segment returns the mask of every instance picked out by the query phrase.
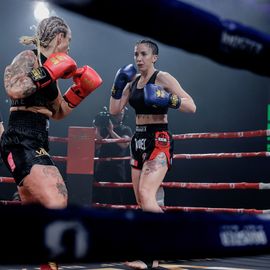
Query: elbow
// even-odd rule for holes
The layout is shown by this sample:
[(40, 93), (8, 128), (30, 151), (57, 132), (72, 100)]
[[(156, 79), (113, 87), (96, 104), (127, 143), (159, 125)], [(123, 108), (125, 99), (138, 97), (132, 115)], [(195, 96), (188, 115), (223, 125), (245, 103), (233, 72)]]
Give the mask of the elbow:
[(22, 96), (18, 93), (14, 91), (12, 91), (14, 90), (8, 87), (6, 87), (6, 92), (8, 96), (10, 99), (14, 99), (14, 100), (22, 98)]
[(192, 107), (191, 105), (192, 109), (192, 113), (196, 113), (197, 107), (193, 99), (192, 100)]
[(109, 111), (109, 112), (111, 115), (115, 115), (116, 114), (114, 109), (110, 108)]
[(8, 96), (12, 99), (18, 99), (25, 98), (31, 95), (36, 92), (37, 88), (33, 83), (33, 82), (29, 77), (25, 76), (23, 77), (18, 77), (20, 78), (13, 77), (15, 78), (10, 78), (11, 83), (4, 82), (5, 90)]
[(193, 104), (190, 108), (190, 113), (196, 113), (196, 109), (197, 109), (195, 104)]
[(61, 115), (53, 115), (51, 118), (54, 120), (58, 121), (63, 119), (65, 117)]
[(184, 101), (182, 105), (181, 103), (182, 106), (180, 106), (180, 111), (188, 113), (195, 113), (196, 111), (196, 106), (194, 102), (185, 102), (184, 104)]
[(196, 111), (196, 105), (194, 101), (193, 100), (192, 98), (188, 103), (188, 113), (195, 113)]
[(111, 108), (110, 107), (109, 112), (111, 115), (116, 115), (120, 113), (122, 111), (115, 108)]
[(65, 111), (60, 108), (58, 111), (56, 111), (52, 112), (52, 114), (51, 118), (58, 121), (64, 119), (68, 114), (69, 116), (69, 113), (73, 110), (65, 110)]

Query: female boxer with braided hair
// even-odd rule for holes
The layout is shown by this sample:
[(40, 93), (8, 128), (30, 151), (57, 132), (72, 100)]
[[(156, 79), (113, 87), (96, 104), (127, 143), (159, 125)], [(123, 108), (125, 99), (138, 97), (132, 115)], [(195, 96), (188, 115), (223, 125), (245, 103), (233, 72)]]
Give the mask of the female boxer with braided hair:
[[(14, 178), (17, 184), (22, 204), (37, 203), (49, 208), (61, 208), (66, 207), (68, 195), (66, 186), (58, 169), (48, 153), (48, 136), (49, 118), (56, 119), (61, 119), (68, 115), (84, 98), (101, 85), (102, 81), (100, 77), (89, 65), (78, 69), (76, 63), (68, 54), (71, 37), (71, 30), (64, 20), (56, 16), (52, 16), (41, 21), (37, 27), (35, 35), (31, 37), (23, 36), (20, 41), (26, 45), (36, 45), (34, 50), (24, 50), (15, 57), (11, 64), (6, 67), (4, 75), (4, 83), (6, 92), (11, 100), (10, 115), (8, 125), (1, 139), (0, 149), (3, 160)], [(57, 81), (61, 78), (65, 79), (72, 78), (74, 83), (62, 97)], [(41, 269), (52, 269), (53, 265), (43, 265)]]
[[(141, 40), (135, 44), (134, 57), (139, 73), (138, 75), (135, 67), (131, 64), (119, 69), (116, 75), (112, 90), (112, 95), (110, 101), (110, 114), (118, 114), (128, 102), (135, 109), (136, 117), (136, 130), (131, 142), (131, 169), (133, 188), (137, 202), (143, 211), (158, 212), (163, 212), (156, 199), (156, 194), (168, 170), (171, 166), (173, 151), (173, 142), (172, 137), (168, 129), (168, 108), (172, 108), (181, 112), (195, 113), (196, 107), (192, 98), (180, 85), (178, 81), (171, 75), (167, 72), (156, 70), (155, 65), (158, 58), (158, 47), (156, 43), (150, 40)], [(125, 263), (130, 267), (140, 269), (145, 269), (149, 267), (158, 267), (158, 261), (150, 262), (135, 261)]]

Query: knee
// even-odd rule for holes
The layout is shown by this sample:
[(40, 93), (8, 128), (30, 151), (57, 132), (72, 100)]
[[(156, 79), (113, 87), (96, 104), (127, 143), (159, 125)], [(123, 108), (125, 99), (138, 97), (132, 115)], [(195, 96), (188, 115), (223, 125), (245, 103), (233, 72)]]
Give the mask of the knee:
[(66, 196), (48, 196), (43, 200), (42, 205), (47, 208), (59, 208), (59, 209), (67, 207), (68, 201), (68, 197)]
[(151, 192), (149, 192), (149, 190), (145, 188), (140, 188), (139, 191), (138, 201), (140, 202), (141, 207), (144, 207), (149, 201), (150, 199), (151, 201)]
[(58, 200), (56, 201), (48, 201), (44, 203), (44, 205), (46, 208), (55, 209), (59, 209), (67, 207), (67, 200)]

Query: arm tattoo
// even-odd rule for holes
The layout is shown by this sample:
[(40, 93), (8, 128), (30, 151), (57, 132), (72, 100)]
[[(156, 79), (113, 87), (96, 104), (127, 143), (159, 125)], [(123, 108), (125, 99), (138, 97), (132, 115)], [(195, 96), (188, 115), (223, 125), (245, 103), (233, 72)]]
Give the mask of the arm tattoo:
[(37, 59), (33, 51), (28, 50), (21, 52), (19, 55), (18, 54), (10, 65), (6, 67), (4, 75), (4, 82), (6, 90), (8, 94), (11, 98), (23, 98), (28, 96), (32, 94), (36, 91), (36, 87), (32, 81), (27, 75), (34, 67)]

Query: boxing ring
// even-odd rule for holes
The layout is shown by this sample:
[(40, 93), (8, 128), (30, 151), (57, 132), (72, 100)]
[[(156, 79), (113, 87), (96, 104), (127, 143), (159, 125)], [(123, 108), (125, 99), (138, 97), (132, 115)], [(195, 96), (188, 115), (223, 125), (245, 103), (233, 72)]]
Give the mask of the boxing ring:
[[(103, 158), (94, 156), (95, 148), (95, 144), (124, 143), (131, 141), (128, 139), (105, 139), (99, 140), (95, 139), (94, 128), (76, 127), (70, 127), (69, 132), (69, 137), (59, 137), (49, 136), (50, 142), (54, 142), (67, 144), (68, 156), (51, 156), (55, 162), (67, 163), (67, 174), (94, 174), (94, 163), (98, 161), (129, 160), (130, 156), (122, 157), (109, 157)], [(198, 183), (181, 181), (177, 182), (163, 182), (161, 186), (167, 189), (197, 189), (220, 190), (234, 190), (238, 189), (245, 190), (270, 190), (270, 183), (266, 182), (256, 182), (252, 183), (248, 182), (220, 183), (207, 182)], [(179, 134), (173, 135), (174, 140), (209, 139), (225, 139), (265, 137), (270, 136), (270, 130), (257, 130), (253, 131), (226, 132), (202, 133), (195, 133)], [(267, 159), (270, 155), (270, 152), (264, 151), (258, 152), (247, 152), (225, 153), (174, 154), (173, 160), (184, 159), (188, 160), (195, 159), (221, 159), (258, 158), (262, 157)], [(187, 212), (191, 211), (241, 213), (257, 214), (270, 213), (270, 209), (217, 208), (199, 207), (164, 206), (163, 209), (168, 210), (183, 211)], [(93, 182), (94, 186), (100, 188), (132, 188), (131, 179), (128, 183), (113, 182), (107, 182), (103, 181)], [(91, 206), (100, 207), (105, 207), (123, 209), (138, 209), (138, 205), (122, 205), (102, 204), (94, 202)], [(11, 177), (0, 176), (0, 183), (14, 183), (14, 179)], [(21, 203), (7, 200), (0, 200), (0, 203), (5, 205)]]
[[(24, 228), (26, 233), (38, 235), (29, 242), (38, 254), (35, 258), (23, 251), (23, 256), (15, 256), (16, 262), (34, 262), (55, 258), (65, 263), (79, 262), (88, 263), (106, 261), (118, 261), (139, 258), (143, 259), (160, 258), (166, 260), (227, 257), (262, 255), (269, 253), (270, 249), (270, 209), (225, 208), (178, 206), (162, 206), (166, 214), (149, 213), (138, 211), (139, 206), (130, 204), (122, 205), (93, 202), (89, 199), (89, 205), (72, 205), (63, 210), (44, 209), (38, 206), (20, 206), (20, 201), (0, 200), (0, 213), (4, 220), (0, 224), (1, 231), (10, 230), (14, 227), (10, 221), (19, 221), (23, 216), (25, 220)], [(96, 161), (129, 160), (130, 156), (101, 158), (95, 156), (95, 144), (130, 142), (126, 139), (111, 139), (95, 140), (95, 129), (91, 127), (69, 127), (68, 137), (49, 137), (50, 142), (67, 144), (67, 156), (52, 156), (54, 161), (66, 164), (66, 175), (76, 182), (80, 176), (86, 178), (92, 193), (92, 185), (96, 188), (115, 188), (132, 189), (131, 182), (121, 183), (117, 182), (93, 181), (94, 167)], [(219, 190), (269, 190), (270, 185), (266, 178), (264, 182), (238, 182), (226, 183), (200, 182), (170, 181), (162, 183), (163, 189), (182, 189), (211, 190), (215, 192)], [(235, 139), (265, 137), (270, 135), (270, 130), (210, 133), (193, 133), (173, 135), (174, 140), (211, 139)], [(269, 158), (270, 153), (265, 151), (253, 152), (182, 154), (174, 154), (173, 160), (213, 159)], [(28, 237), (20, 235), (14, 228), (15, 233), (5, 244), (6, 248), (0, 259), (4, 263), (10, 263), (14, 260), (7, 254), (15, 248), (8, 243), (13, 240), (29, 241)], [(64, 231), (56, 239), (68, 238), (65, 249), (54, 238), (55, 232), (61, 232), (61, 227)], [(0, 183), (7, 183), (14, 184), (14, 178), (7, 176), (0, 176)], [(159, 234), (159, 240), (160, 245), (156, 245), (153, 236)], [(73, 230), (75, 233), (71, 238), (69, 230)], [(100, 245), (101, 241), (106, 241), (106, 245)], [(134, 248), (141, 246), (139, 250), (134, 251)], [(48, 236), (51, 232), (54, 237)], [(132, 252), (128, 246), (133, 247)], [(114, 243), (120, 243), (117, 247)]]

